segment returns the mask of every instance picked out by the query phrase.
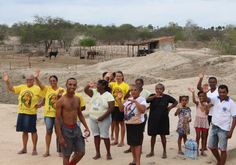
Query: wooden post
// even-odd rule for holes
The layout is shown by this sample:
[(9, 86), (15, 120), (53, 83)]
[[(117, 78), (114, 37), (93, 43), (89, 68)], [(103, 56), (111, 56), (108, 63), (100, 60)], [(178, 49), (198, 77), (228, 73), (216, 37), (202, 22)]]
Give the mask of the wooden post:
[(11, 59), (10, 61), (10, 71), (11, 69)]
[(150, 43), (148, 43), (148, 54), (150, 54)]
[(127, 57), (129, 57), (129, 45), (127, 45)]
[(134, 57), (134, 46), (132, 46), (132, 57)]

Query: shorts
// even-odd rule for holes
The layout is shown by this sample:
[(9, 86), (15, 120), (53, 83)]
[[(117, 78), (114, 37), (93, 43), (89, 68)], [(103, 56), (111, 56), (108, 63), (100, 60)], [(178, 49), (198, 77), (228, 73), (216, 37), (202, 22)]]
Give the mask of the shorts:
[(81, 122), (80, 121), (77, 121), (77, 124), (80, 128)]
[(119, 107), (115, 107), (114, 111), (112, 113), (112, 121), (124, 121), (124, 112), (120, 112), (119, 109)]
[(203, 128), (196, 128), (195, 126), (195, 130), (198, 131), (207, 131), (209, 129)]
[(143, 132), (145, 132), (145, 128), (147, 120), (147, 114), (144, 114), (145, 121), (144, 122), (144, 127)]
[(17, 122), (16, 131), (27, 132), (37, 132), (36, 125), (37, 118), (37, 114), (32, 115), (19, 113), (18, 115)]
[(95, 118), (91, 116), (89, 116), (90, 118), (90, 126), (93, 136), (99, 136), (103, 138), (109, 138), (109, 128), (111, 124), (112, 118), (111, 120), (111, 115), (107, 116), (103, 121), (99, 121)]
[(208, 119), (209, 127), (211, 124), (212, 120), (212, 116), (209, 116), (208, 114)]
[(229, 131), (222, 130), (221, 128), (217, 126), (212, 124), (212, 126), (209, 137), (208, 146), (209, 149), (216, 149), (218, 141), (219, 143), (219, 149), (222, 151), (226, 151), (227, 149), (227, 145), (228, 139), (226, 139), (226, 135), (227, 135)]
[(144, 126), (145, 125), (144, 122), (140, 124), (126, 124), (127, 136), (127, 141), (128, 145), (135, 146), (141, 145), (143, 136), (143, 132)]
[(52, 131), (53, 129), (53, 125), (55, 130), (56, 130), (55, 123), (55, 117), (50, 117), (44, 116), (44, 120), (46, 125), (46, 130), (48, 131)]
[(62, 123), (61, 128), (62, 135), (66, 142), (67, 146), (66, 147), (62, 147), (61, 145), (61, 150), (64, 156), (70, 156), (73, 151), (85, 153), (85, 144), (84, 139), (82, 135), (82, 133), (79, 126), (76, 124), (75, 126), (71, 127), (66, 126), (63, 124)]

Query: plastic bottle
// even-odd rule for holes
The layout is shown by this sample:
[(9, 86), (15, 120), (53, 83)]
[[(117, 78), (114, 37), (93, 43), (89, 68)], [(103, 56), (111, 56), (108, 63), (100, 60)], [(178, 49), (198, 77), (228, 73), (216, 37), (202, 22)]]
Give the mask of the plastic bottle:
[(89, 134), (89, 132), (83, 132), (82, 135), (85, 139), (87, 143), (88, 142), (89, 142), (88, 138)]
[(189, 148), (189, 156), (187, 157), (193, 158), (193, 141), (194, 140), (190, 139)]
[(184, 151), (185, 156), (189, 157), (188, 156), (189, 150), (189, 140), (187, 139), (185, 143), (185, 153)]
[(193, 151), (194, 149), (193, 156), (195, 158), (197, 158), (197, 154), (198, 150), (197, 152), (198, 145), (196, 141), (194, 141)]

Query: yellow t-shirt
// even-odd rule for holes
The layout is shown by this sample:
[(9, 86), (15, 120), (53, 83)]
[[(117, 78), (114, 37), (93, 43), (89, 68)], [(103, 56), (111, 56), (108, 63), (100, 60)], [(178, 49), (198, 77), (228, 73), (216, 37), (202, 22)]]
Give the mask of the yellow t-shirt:
[(37, 114), (37, 109), (33, 107), (38, 104), (39, 97), (44, 97), (43, 93), (38, 86), (33, 85), (32, 87), (28, 88), (27, 85), (21, 85), (19, 86), (14, 86), (15, 94), (18, 94), (19, 92), (19, 96), (18, 98), (19, 102), (18, 109), (18, 113), (29, 114)]
[(118, 107), (118, 96), (117, 98), (118, 94), (118, 91), (121, 90), (122, 90), (123, 94), (122, 103), (124, 102), (124, 95), (128, 92), (129, 88), (129, 85), (123, 82), (119, 85), (118, 86), (117, 82), (110, 82), (110, 86), (112, 89), (112, 94), (115, 100), (115, 106)]
[(64, 92), (65, 94), (65, 89), (60, 87), (56, 90), (55, 90), (51, 87), (47, 86), (46, 85), (44, 90), (43, 90), (45, 101), (45, 105), (44, 116), (49, 117), (55, 117), (56, 109), (56, 104), (58, 99), (57, 95), (58, 95), (59, 90), (64, 90), (63, 94)]
[[(86, 105), (86, 104), (81, 94), (77, 93), (75, 93), (75, 97), (76, 96), (80, 98), (80, 105), (81, 103), (80, 107), (82, 107)], [(79, 117), (77, 115), (77, 121), (80, 121)]]
[(89, 115), (90, 115), (95, 118), (97, 119), (106, 113), (109, 108), (108, 102), (113, 101), (114, 101), (114, 99), (111, 93), (110, 92), (106, 92), (101, 95), (99, 94), (101, 93), (97, 92), (97, 89), (92, 89), (93, 91), (93, 95), (91, 100), (90, 103)]

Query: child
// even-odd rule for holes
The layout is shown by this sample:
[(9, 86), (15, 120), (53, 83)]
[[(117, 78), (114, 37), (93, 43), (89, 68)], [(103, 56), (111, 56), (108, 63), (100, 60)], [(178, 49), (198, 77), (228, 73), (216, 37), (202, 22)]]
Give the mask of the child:
[(186, 106), (189, 100), (189, 96), (180, 96), (179, 99), (180, 104), (178, 109), (176, 110), (175, 115), (176, 117), (178, 114), (179, 118), (178, 124), (176, 132), (179, 134), (178, 141), (178, 154), (183, 155), (185, 155), (184, 154), (181, 149), (181, 142), (183, 138), (184, 143), (185, 143), (187, 139), (187, 135), (191, 133), (190, 132), (189, 122), (191, 122), (191, 110), (190, 108)]
[[(203, 148), (204, 148), (206, 144), (207, 131), (209, 128), (208, 117), (209, 111), (209, 107), (213, 105), (212, 104), (208, 104), (205, 102), (204, 101), (204, 95), (203, 91), (199, 91), (198, 94), (199, 101), (196, 101), (194, 93), (194, 88), (188, 88), (189, 91), (192, 92), (193, 96), (193, 101), (196, 105), (196, 117), (194, 125), (196, 132), (196, 141), (198, 145), (198, 150), (199, 148), (199, 144), (200, 136), (202, 139), (202, 143), (201, 141), (202, 147)], [(203, 151), (205, 150), (201, 150), (201, 155), (205, 157), (208, 155)], [(199, 153), (198, 154), (199, 156)]]

